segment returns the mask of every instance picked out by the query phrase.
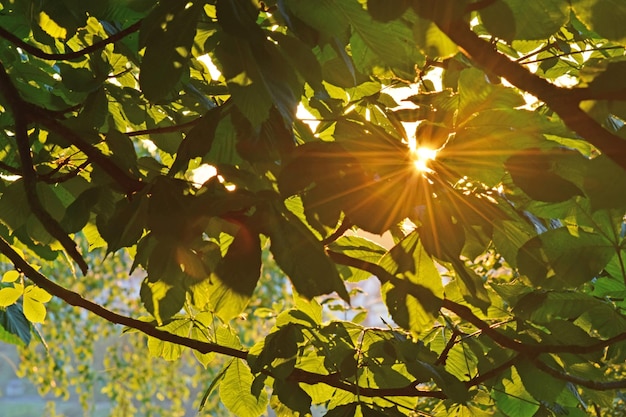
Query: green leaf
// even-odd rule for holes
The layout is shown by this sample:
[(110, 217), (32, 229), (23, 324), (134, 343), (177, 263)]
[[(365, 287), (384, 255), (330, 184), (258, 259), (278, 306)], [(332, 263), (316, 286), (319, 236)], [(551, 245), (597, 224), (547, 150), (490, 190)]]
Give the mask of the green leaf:
[[(174, 343), (164, 341), (148, 335), (148, 348), (151, 355), (169, 361), (176, 361), (181, 357), (184, 347), (184, 346)], [(186, 318), (173, 320), (164, 326), (160, 326), (159, 329), (182, 337), (188, 337), (193, 325), (192, 321)]]
[(203, 115), (195, 126), (186, 134), (184, 139), (178, 149), (175, 160), (171, 167), (170, 171), (174, 173), (180, 172), (186, 170), (191, 159), (198, 157), (204, 157), (211, 150), (216, 134), (217, 127), (222, 118), (222, 107), (217, 107), (210, 110)]
[(190, 3), (185, 0), (175, 0), (166, 2), (160, 2), (143, 23), (140, 34), (140, 44), (146, 47), (141, 64), (139, 80), (140, 87), (147, 99), (152, 102), (157, 102), (171, 94), (187, 68), (191, 53), (191, 48), (196, 28), (196, 23), (202, 11), (202, 6), (200, 2), (193, 2), (191, 6), (187, 7)]
[[(550, 202), (561, 202), (582, 194), (582, 192), (575, 184), (559, 175), (555, 171), (553, 160), (561, 156), (558, 151), (556, 157), (546, 152), (542, 152), (538, 148), (533, 148), (520, 151), (514, 154), (504, 163), (512, 178), (514, 183), (524, 191), (527, 195), (535, 200)], [(585, 161), (580, 156), (580, 162)]]
[(312, 399), (299, 385), (299, 384), (284, 380), (279, 379), (275, 379), (273, 386), (273, 395), (277, 396), (282, 404), (283, 404), (293, 411), (300, 413), (301, 416), (311, 412), (311, 405)]
[(132, 200), (124, 199), (119, 201), (116, 205), (113, 214), (107, 218), (102, 214), (99, 215), (97, 220), (98, 230), (103, 239), (107, 242), (108, 246), (107, 248), (108, 252), (114, 252), (123, 247), (134, 246), (142, 235), (145, 224), (148, 205), (147, 199), (139, 192)]
[[(381, 259), (379, 264), (393, 275), (407, 281), (406, 285), (396, 285), (389, 283), (384, 284), (382, 290), (385, 302), (395, 322), (402, 327), (417, 334), (431, 327), (439, 312), (443, 295), (443, 286), (441, 277), (432, 259), (421, 244), (419, 233), (413, 232), (405, 238), (393, 248)], [(408, 289), (409, 287), (420, 291), (416, 294)], [(412, 286), (407, 283), (417, 284)]]
[(572, 232), (566, 228), (558, 228), (546, 232), (530, 240), (521, 248), (517, 258), (517, 263), (522, 274), (526, 275), (535, 286), (547, 288), (575, 288), (597, 276), (615, 254), (612, 244), (601, 235), (580, 230)]
[(596, 32), (607, 39), (622, 42), (626, 42), (626, 29), (622, 23), (626, 17), (626, 4), (620, 0), (574, 0), (572, 3), (572, 8), (577, 17), (592, 30)]
[(81, 193), (67, 208), (63, 218), (60, 223), (64, 230), (65, 230), (69, 233), (75, 233), (83, 229), (88, 222), (91, 216), (92, 209), (100, 202), (100, 198), (105, 194), (100, 187), (96, 187), (92, 188), (89, 188)]
[(495, 109), (510, 109), (516, 107), (523, 106), (525, 103), (524, 99), (518, 91), (512, 88), (497, 84), (491, 83), (485, 73), (475, 68), (469, 68), (461, 72), (458, 83), (458, 97), (459, 119), (466, 120), (472, 115), (486, 110)]
[(425, 19), (418, 18), (414, 25), (413, 32), (416, 44), (420, 47), (426, 56), (431, 57), (438, 57), (443, 59), (451, 57), (456, 54), (459, 50), (458, 46), (448, 38), (446, 34), (442, 32), (436, 24)]
[(198, 409), (199, 412), (202, 411), (205, 406), (206, 402), (211, 394), (214, 390), (214, 389), (218, 387), (225, 376), (227, 371), (230, 366), (236, 359), (232, 359), (213, 379), (211, 383), (203, 395), (200, 402)]
[(302, 222), (293, 215), (276, 213), (272, 213), (271, 228), (269, 232), (271, 243), (270, 249), (277, 263), (288, 276), (298, 292), (308, 298), (336, 291), (341, 298), (348, 302), (350, 297), (333, 263), (324, 252), (322, 245), (315, 238)]
[(293, 122), (298, 101), (302, 87), (295, 73), (276, 45), (262, 38), (254, 45), (241, 38), (225, 34), (219, 34), (215, 54), (219, 60), (222, 73), (227, 82), (234, 104), (255, 128), (261, 125), (269, 116), (270, 108), (274, 105), (279, 110), (280, 114), (287, 123)]
[[(483, 182), (486, 186), (495, 186), (501, 183), (504, 175), (504, 162), (514, 150), (536, 147), (543, 143), (540, 127), (545, 123), (541, 116), (531, 111), (512, 109), (500, 108), (482, 111), (469, 119), (443, 149), (438, 152), (437, 161), (447, 168), (461, 172), (469, 178)], [(481, 103), (476, 103), (471, 99), (463, 105), (468, 113), (481, 107)], [(476, 149), (490, 149), (487, 153), (481, 152), (480, 157), (475, 154)]]
[(535, 2), (530, 2), (522, 0), (499, 0), (479, 12), (486, 28), (495, 35), (509, 42), (514, 39), (523, 40), (541, 40), (546, 39), (557, 32), (569, 19), (569, 3), (564, 0), (546, 0)]
[(521, 379), (515, 368), (511, 368), (510, 376), (503, 379), (499, 387), (492, 388), (491, 396), (495, 401), (499, 409), (509, 417), (525, 417), (532, 416), (539, 409), (540, 405), (525, 389)]
[(516, 21), (513, 11), (506, 1), (498, 0), (493, 2), (487, 7), (480, 10), (480, 16), (483, 24), (488, 31), (493, 35), (509, 43), (515, 39), (516, 33)]
[(141, 299), (145, 307), (155, 318), (159, 324), (169, 321), (169, 319), (181, 310), (185, 301), (186, 292), (181, 283), (173, 285), (168, 284), (162, 281), (151, 282), (147, 277), (142, 283), (140, 293)]
[[(342, 236), (327, 247), (334, 252), (340, 253), (372, 263), (377, 264), (388, 251), (384, 248), (371, 240), (358, 236)], [(355, 268), (351, 268), (351, 274), (348, 278), (352, 282), (368, 279), (372, 273)]]
[(223, 259), (219, 262), (216, 268), (215, 273), (222, 283), (237, 293), (247, 297), (251, 297), (260, 277), (261, 265), (262, 261), (261, 258), (260, 237), (256, 234), (245, 225), (241, 223), (240, 228), (229, 247), (227, 252)]
[(371, 16), (377, 21), (386, 22), (399, 18), (408, 8), (409, 2), (405, 0), (394, 1), (382, 0), (367, 0), (367, 9)]
[(105, 141), (111, 153), (111, 159), (116, 162), (121, 169), (132, 175), (140, 175), (137, 166), (137, 156), (133, 142), (128, 136), (114, 129), (108, 132), (106, 136)]
[(266, 410), (268, 399), (266, 392), (262, 390), (258, 397), (252, 394), (251, 388), (254, 378), (249, 368), (243, 360), (239, 359), (235, 359), (227, 369), (220, 385), (220, 398), (229, 411), (239, 417), (257, 417), (263, 414)]
[(353, 403), (346, 404), (337, 406), (328, 410), (324, 417), (352, 417), (356, 415), (356, 411), (358, 403), (353, 402)]
[[(28, 345), (31, 339), (31, 324), (24, 315), (22, 307), (20, 304), (14, 304), (5, 308), (4, 310), (0, 309), (0, 326), (8, 333), (17, 337), (24, 345)], [(8, 336), (7, 338), (15, 342), (15, 337)]]
[(592, 210), (617, 208), (620, 209), (626, 208), (626, 193), (616, 193), (615, 189), (626, 189), (626, 176), (623, 169), (605, 155), (601, 155), (587, 162), (588, 168), (584, 180), (583, 188), (591, 203)]

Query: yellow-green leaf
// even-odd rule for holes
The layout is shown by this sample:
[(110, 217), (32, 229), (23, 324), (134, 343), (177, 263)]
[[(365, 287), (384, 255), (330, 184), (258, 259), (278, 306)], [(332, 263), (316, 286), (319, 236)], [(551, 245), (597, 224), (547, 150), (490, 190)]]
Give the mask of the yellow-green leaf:
[(17, 270), (11, 270), (4, 273), (2, 278), (2, 282), (6, 282), (9, 283), (14, 282), (19, 278), (20, 274)]
[(0, 289), (0, 307), (6, 307), (15, 303), (23, 293), (23, 287), (19, 284), (15, 284), (15, 287), (8, 287)]
[(48, 302), (52, 299), (52, 295), (42, 288), (35, 286), (28, 286), (24, 292), (24, 297), (27, 298), (27, 297), (39, 302), (44, 303)]
[(225, 406), (235, 415), (239, 417), (255, 417), (259, 416), (265, 412), (268, 402), (268, 398), (265, 391), (261, 391), (258, 398), (252, 394), (251, 388), (254, 378), (248, 366), (241, 359), (236, 359), (227, 369), (220, 386), (220, 398)]
[(44, 305), (40, 302), (30, 297), (25, 296), (23, 300), (23, 310), (24, 314), (29, 321), (33, 323), (41, 323), (44, 321), (46, 314), (46, 309)]

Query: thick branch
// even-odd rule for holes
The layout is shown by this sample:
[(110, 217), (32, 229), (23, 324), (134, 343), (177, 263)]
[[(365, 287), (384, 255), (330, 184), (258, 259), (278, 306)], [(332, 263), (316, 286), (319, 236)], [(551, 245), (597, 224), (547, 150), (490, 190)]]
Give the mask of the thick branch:
[(109, 37), (77, 51), (66, 53), (48, 53), (24, 41), (0, 26), (0, 36), (32, 55), (42, 59), (62, 61), (63, 60), (70, 60), (78, 58), (101, 49), (107, 45), (115, 42), (140, 29), (142, 21), (138, 21), (127, 28), (110, 36)]
[(79, 251), (76, 244), (66, 233), (55, 219), (44, 208), (37, 193), (37, 176), (33, 164), (28, 134), (28, 120), (24, 108), (26, 107), (17, 90), (11, 81), (2, 63), (0, 63), (0, 90), (5, 98), (13, 114), (15, 126), (15, 138), (20, 159), (23, 183), (28, 203), (33, 213), (41, 223), (49, 234), (59, 241), (67, 253), (79, 266), (82, 272), (86, 274), (89, 268)]
[(558, 114), (566, 125), (626, 170), (626, 143), (620, 138), (605, 129), (579, 107), (580, 100), (584, 99), (576, 91), (558, 87), (530, 72), (519, 64), (510, 60), (504, 55), (495, 50), (492, 45), (478, 37), (470, 28), (467, 23), (461, 20), (448, 20), (444, 18), (435, 17), (435, 22), (444, 33), (461, 48), (466, 55), (487, 71), (503, 77), (512, 84), (544, 101), (548, 106)]
[(21, 271), (33, 282), (53, 295), (58, 297), (70, 305), (85, 309), (112, 323), (119, 324), (138, 330), (149, 336), (165, 341), (188, 347), (203, 353), (214, 352), (243, 359), (247, 359), (247, 352), (216, 344), (179, 336), (159, 329), (148, 323), (115, 313), (91, 301), (85, 299), (77, 293), (69, 290), (53, 282), (37, 271), (16, 252), (7, 241), (0, 237), (0, 252), (9, 258), (17, 270)]

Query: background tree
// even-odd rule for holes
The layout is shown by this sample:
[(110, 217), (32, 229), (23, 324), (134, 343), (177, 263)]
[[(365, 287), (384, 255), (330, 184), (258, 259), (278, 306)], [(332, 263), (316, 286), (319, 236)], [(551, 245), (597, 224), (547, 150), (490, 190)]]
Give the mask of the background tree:
[[(185, 348), (195, 351), (199, 362), (210, 368), (212, 356), (227, 358), (206, 391), (207, 397), (217, 386), (223, 406), (240, 417), (261, 415), (269, 405), (280, 415), (307, 415), (313, 405), (325, 416), (364, 415), (604, 415), (620, 405), (626, 352), (624, 216), (626, 209), (626, 170), (624, 55), (626, 6), (619, 1), (575, 0), (384, 1), (380, 0), (174, 1), (2, 2), (0, 69), (1, 115), (0, 251), (15, 269), (5, 272), (0, 297), (0, 338), (9, 343), (28, 344), (35, 324), (44, 321), (50, 295), (146, 335), (150, 354), (177, 361)], [(258, 295), (265, 247), (290, 282), (295, 306), (276, 315), (269, 334), (257, 334), (254, 340), (240, 339), (238, 318)], [(381, 294), (394, 323), (385, 328), (366, 327), (350, 320), (324, 321), (318, 295), (350, 302), (345, 281), (358, 281), (373, 275), (381, 281)], [(107, 279), (93, 299), (81, 296), (94, 266), (119, 256), (131, 258), (133, 270), (144, 276), (137, 296), (141, 302), (120, 308), (103, 302), (116, 284)], [(77, 265), (82, 275), (73, 281), (44, 275), (36, 266), (54, 262), (57, 275), (64, 263), (68, 276)], [(418, 92), (406, 98), (414, 107), (400, 110), (391, 90), (415, 83)], [(393, 235), (395, 246), (388, 251), (358, 231)], [(295, 115), (301, 105), (319, 122), (314, 131)], [(417, 162), (420, 146), (438, 150), (435, 160)], [(216, 169), (208, 181), (197, 183), (199, 167)], [(418, 122), (416, 131), (407, 133), (402, 122)], [(265, 298), (277, 302), (285, 293), (275, 290)], [(61, 310), (47, 321), (60, 322), (68, 315)]]

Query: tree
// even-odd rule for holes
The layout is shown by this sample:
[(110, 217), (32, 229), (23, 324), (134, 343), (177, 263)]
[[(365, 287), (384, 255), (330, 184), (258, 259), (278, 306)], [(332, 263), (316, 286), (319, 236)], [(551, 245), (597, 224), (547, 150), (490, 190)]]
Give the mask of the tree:
[[(626, 170), (624, 57), (626, 6), (618, 1), (580, 0), (403, 0), (151, 1), (49, 2), (2, 2), (0, 21), (1, 162), (0, 251), (15, 269), (6, 271), (0, 291), (0, 338), (8, 343), (29, 344), (34, 323), (43, 322), (50, 295), (147, 336), (150, 353), (174, 361), (183, 349), (191, 349), (210, 367), (205, 354), (227, 358), (205, 395), (218, 387), (223, 405), (238, 416), (260, 416), (270, 404), (279, 415), (307, 415), (315, 404), (325, 416), (428, 415), (606, 415), (622, 407), (626, 351), (626, 269), (625, 256)], [(47, 277), (33, 265), (49, 264), (90, 277), (90, 267), (124, 255), (144, 277), (139, 294), (141, 305), (122, 313), (78, 294), (82, 276), (73, 283)], [(276, 312), (271, 331), (244, 345), (238, 337), (238, 318), (258, 295), (264, 248), (289, 280), (295, 307)], [(319, 297), (350, 303), (345, 281), (359, 281), (373, 275), (381, 281), (381, 295), (394, 321), (386, 328), (369, 328), (349, 320), (324, 321)], [(398, 108), (393, 89), (416, 84), (418, 92), (406, 98), (413, 108)], [(388, 251), (358, 231), (393, 235), (395, 246)], [(438, 150), (435, 159), (415, 165), (420, 146)], [(319, 122), (314, 130), (296, 116), (301, 105)], [(198, 167), (214, 166), (215, 176), (196, 184)], [(404, 122), (417, 122), (415, 133), (406, 131)], [(116, 283), (105, 280), (103, 294)]]

